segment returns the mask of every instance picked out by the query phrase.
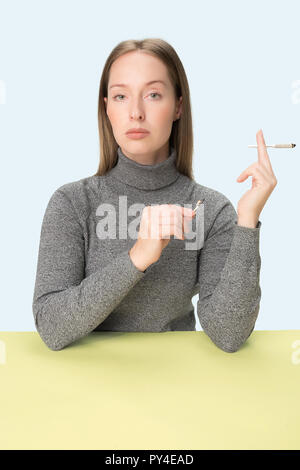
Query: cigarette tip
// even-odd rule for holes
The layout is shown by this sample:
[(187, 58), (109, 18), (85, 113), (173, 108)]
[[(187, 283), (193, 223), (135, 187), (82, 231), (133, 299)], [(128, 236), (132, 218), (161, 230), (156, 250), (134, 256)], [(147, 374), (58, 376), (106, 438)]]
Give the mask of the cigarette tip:
[(198, 200), (194, 209), (193, 210), (194, 214), (195, 213), (200, 205), (201, 204), (204, 202), (205, 198), (201, 199), (203, 200)]

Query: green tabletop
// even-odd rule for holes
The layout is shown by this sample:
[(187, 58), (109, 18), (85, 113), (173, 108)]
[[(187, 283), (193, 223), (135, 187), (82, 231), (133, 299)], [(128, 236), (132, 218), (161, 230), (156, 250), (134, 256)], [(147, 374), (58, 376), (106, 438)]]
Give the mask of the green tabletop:
[(162, 450), (231, 449), (300, 449), (300, 330), (266, 331), (254, 331), (239, 351), (230, 354), (218, 348), (203, 331), (149, 333), (95, 332), (59, 351), (49, 350), (36, 332), (0, 332), (1, 423), (0, 449), (158, 449)]

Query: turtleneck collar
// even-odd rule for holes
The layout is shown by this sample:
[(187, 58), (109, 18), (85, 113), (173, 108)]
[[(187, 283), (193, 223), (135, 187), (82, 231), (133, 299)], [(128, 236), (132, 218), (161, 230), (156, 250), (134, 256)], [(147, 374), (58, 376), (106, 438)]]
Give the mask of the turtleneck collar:
[(126, 156), (119, 146), (117, 150), (117, 164), (109, 171), (110, 175), (127, 184), (136, 188), (147, 190), (153, 190), (161, 188), (170, 184), (177, 180), (180, 175), (176, 167), (176, 158), (177, 156), (175, 148), (170, 146), (170, 153), (167, 159), (162, 162), (152, 165), (146, 165), (138, 163)]

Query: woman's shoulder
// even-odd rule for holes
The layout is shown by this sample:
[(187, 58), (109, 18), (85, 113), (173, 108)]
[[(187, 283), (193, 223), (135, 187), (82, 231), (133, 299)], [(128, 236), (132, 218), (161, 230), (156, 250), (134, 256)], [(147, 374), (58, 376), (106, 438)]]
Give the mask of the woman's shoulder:
[(96, 190), (97, 194), (100, 188), (102, 179), (96, 175), (85, 177), (78, 180), (73, 181), (65, 183), (57, 188), (54, 192), (59, 192), (63, 193), (67, 196), (72, 198), (85, 192), (92, 192)]
[(97, 200), (101, 189), (102, 178), (95, 175), (86, 177), (65, 183), (57, 187), (52, 193), (48, 205), (53, 205), (58, 206), (63, 210), (67, 210), (71, 213), (77, 214), (77, 216), (85, 218), (89, 214), (93, 200)]
[(206, 240), (213, 227), (214, 233), (220, 233), (224, 230), (232, 229), (235, 225), (237, 218), (237, 214), (234, 205), (224, 193), (216, 189), (194, 182), (194, 201), (203, 200), (204, 198), (204, 240)]
[(194, 180), (192, 180), (191, 183), (193, 195), (193, 198), (199, 200), (205, 199), (205, 206), (213, 212), (217, 211), (226, 205), (233, 206), (229, 198), (225, 194), (218, 190), (208, 186), (201, 184)]

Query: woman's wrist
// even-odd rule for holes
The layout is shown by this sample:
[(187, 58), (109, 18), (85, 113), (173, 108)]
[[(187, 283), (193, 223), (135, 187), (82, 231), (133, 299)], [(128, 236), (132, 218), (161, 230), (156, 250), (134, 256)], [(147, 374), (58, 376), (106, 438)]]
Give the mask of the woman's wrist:
[(148, 261), (144, 258), (142, 250), (141, 251), (140, 246), (137, 241), (133, 246), (128, 252), (131, 259), (131, 260), (136, 267), (138, 269), (143, 272), (153, 263), (146, 262)]
[(257, 218), (259, 217), (239, 216), (238, 215), (237, 225), (238, 225), (251, 228), (256, 228), (259, 219)]

